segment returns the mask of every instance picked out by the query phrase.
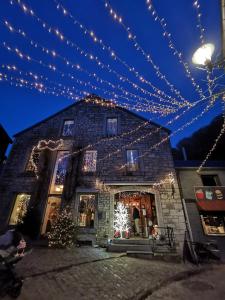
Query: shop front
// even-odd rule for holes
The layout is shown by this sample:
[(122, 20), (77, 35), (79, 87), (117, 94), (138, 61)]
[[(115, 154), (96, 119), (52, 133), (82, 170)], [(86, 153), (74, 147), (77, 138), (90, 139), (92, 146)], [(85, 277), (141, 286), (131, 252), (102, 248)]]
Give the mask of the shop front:
[[(151, 235), (153, 230), (153, 226), (158, 224), (157, 215), (156, 209), (155, 198), (154, 194), (149, 193), (145, 192), (133, 191), (126, 191), (124, 192), (120, 192), (115, 194), (114, 201), (114, 212), (118, 207), (119, 203), (122, 203), (126, 210), (127, 214), (128, 231), (126, 234), (126, 238), (147, 238)], [(120, 233), (114, 229), (114, 237), (120, 237)]]

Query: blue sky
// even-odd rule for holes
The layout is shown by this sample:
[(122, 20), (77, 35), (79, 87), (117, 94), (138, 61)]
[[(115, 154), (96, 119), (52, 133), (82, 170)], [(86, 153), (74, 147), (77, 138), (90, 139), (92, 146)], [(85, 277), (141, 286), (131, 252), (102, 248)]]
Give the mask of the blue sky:
[[(127, 83), (122, 83), (112, 74), (100, 68), (92, 61), (81, 55), (75, 50), (42, 28), (35, 18), (23, 13), (17, 4), (17, 0), (12, 1), (13, 5), (7, 0), (1, 2), (0, 23), (0, 49), (1, 65), (16, 65), (18, 69), (24, 72), (30, 72), (44, 76), (50, 81), (80, 90), (84, 90), (84, 86), (79, 85), (66, 76), (62, 78), (59, 74), (41, 66), (37, 63), (21, 60), (18, 56), (2, 47), (4, 41), (11, 47), (20, 49), (24, 53), (45, 64), (53, 64), (62, 72), (66, 74), (70, 73), (77, 79), (84, 81), (109, 90), (109, 85), (101, 85), (92, 78), (86, 74), (70, 68), (60, 61), (57, 57), (49, 56), (38, 49), (34, 49), (29, 43), (30, 38), (45, 47), (52, 50), (92, 73), (96, 73), (100, 77), (114, 84), (119, 84), (127, 90), (140, 96), (145, 97), (141, 92), (131, 88)], [(162, 29), (147, 9), (146, 0), (111, 0), (111, 4), (136, 36), (139, 43), (146, 52), (150, 54), (155, 63), (170, 82), (180, 90), (182, 95), (191, 102), (199, 100), (199, 96), (185, 75), (184, 69), (168, 47), (168, 43), (163, 34)], [(154, 70), (141, 54), (135, 50), (126, 33), (118, 22), (114, 22), (104, 6), (104, 1), (98, 0), (62, 0), (61, 2), (72, 14), (75, 18), (89, 29), (94, 31), (98, 37), (113, 49), (118, 56), (132, 66), (149, 81), (166, 93), (174, 96), (164, 82), (157, 77)], [(13, 86), (6, 82), (0, 82), (0, 121), (11, 136), (73, 103), (73, 100), (55, 96), (42, 94), (37, 91)], [(207, 88), (204, 71), (197, 69), (190, 60), (194, 51), (200, 44), (199, 33), (197, 26), (196, 9), (191, 0), (169, 1), (159, 0), (153, 2), (158, 14), (166, 20), (168, 30), (177, 49), (183, 53), (183, 58), (187, 62), (194, 77), (203, 90)], [(57, 10), (54, 0), (21, 0), (43, 20), (61, 32), (85, 51), (96, 56), (111, 68), (142, 87), (150, 91), (149, 86), (141, 83), (123, 66), (114, 60), (95, 43), (66, 17)], [(219, 0), (199, 0), (202, 24), (205, 29), (204, 35), (205, 41), (214, 43), (216, 48), (214, 59), (219, 55), (221, 47), (220, 34), (220, 13)], [(210, 122), (212, 118), (221, 112), (221, 104), (218, 100), (212, 110), (192, 125), (171, 139), (173, 146), (182, 138), (189, 135), (198, 128)], [(168, 127), (173, 131), (189, 121), (204, 109), (205, 103), (197, 108), (193, 109), (182, 117), (179, 121)], [(3, 23), (6, 19), (14, 28), (23, 30), (27, 35), (28, 39), (9, 31)], [(147, 113), (142, 113), (146, 118), (150, 118), (160, 124), (165, 125), (169, 118), (163, 118)], [(23, 77), (17, 73), (0, 68), (0, 72), (19, 78)], [(88, 87), (87, 92), (98, 94), (107, 98), (105, 95)], [(225, 83), (223, 77), (219, 84)], [(51, 86), (50, 82), (45, 84)], [(218, 71), (215, 75), (221, 74)], [(218, 87), (215, 91), (220, 91)]]

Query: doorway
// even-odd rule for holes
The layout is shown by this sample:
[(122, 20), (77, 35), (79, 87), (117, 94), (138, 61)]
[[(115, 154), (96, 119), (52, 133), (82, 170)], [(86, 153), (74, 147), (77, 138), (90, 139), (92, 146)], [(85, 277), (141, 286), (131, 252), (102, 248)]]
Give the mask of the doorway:
[[(153, 226), (158, 224), (156, 208), (155, 202), (155, 198), (154, 194), (149, 193), (145, 192), (133, 191), (131, 192), (128, 191), (115, 194), (114, 208), (115, 210), (119, 202), (122, 202), (126, 208), (128, 213), (130, 231), (129, 229), (129, 237), (133, 238), (137, 236), (136, 233), (134, 221), (133, 216), (133, 205), (138, 209), (140, 218), (138, 224), (139, 222), (139, 232), (141, 238), (148, 238), (151, 233)], [(116, 236), (116, 232), (114, 232), (115, 238)]]

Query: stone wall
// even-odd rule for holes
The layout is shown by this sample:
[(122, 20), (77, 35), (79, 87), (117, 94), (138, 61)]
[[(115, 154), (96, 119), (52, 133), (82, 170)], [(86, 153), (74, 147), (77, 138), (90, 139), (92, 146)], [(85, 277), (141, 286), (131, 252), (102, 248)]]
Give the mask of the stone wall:
[[(10, 155), (0, 182), (0, 196), (1, 226), (6, 225), (17, 193), (33, 193), (37, 184), (37, 179), (33, 176), (28, 175), (25, 171), (25, 168), (31, 153), (32, 147), (36, 145), (40, 139), (53, 140), (60, 139), (64, 120), (73, 119), (75, 123), (74, 136), (68, 138), (64, 138), (64, 143), (60, 150), (67, 150), (78, 149), (91, 144), (96, 144), (90, 149), (97, 150), (97, 170), (95, 174), (85, 175), (80, 168), (79, 173), (79, 179), (75, 188), (94, 188), (96, 177), (107, 183), (128, 183), (131, 187), (136, 184), (150, 185), (163, 179), (170, 172), (175, 173), (171, 151), (170, 143), (167, 141), (155, 149), (148, 150), (153, 146), (168, 135), (168, 131), (164, 129), (157, 130), (158, 126), (153, 123), (149, 123), (145, 126), (141, 126), (147, 121), (140, 117), (123, 109), (100, 106), (94, 103), (87, 103), (82, 101), (60, 112), (24, 131), (16, 135)], [(163, 225), (173, 225), (180, 234), (184, 227), (184, 222), (181, 207), (181, 202), (177, 182), (175, 177), (175, 186), (176, 192), (173, 200), (170, 196), (172, 193), (159, 192), (158, 202), (158, 206), (161, 206)], [(105, 238), (112, 233), (113, 211), (113, 202), (112, 195), (108, 193), (99, 193), (98, 206), (99, 213), (98, 228), (98, 237)], [(136, 172), (132, 174), (127, 173), (125, 168), (120, 168), (126, 161), (126, 149), (137, 149), (142, 157), (140, 159), (140, 169)], [(107, 137), (106, 130), (106, 121), (108, 117), (118, 117), (118, 134), (124, 136), (107, 142), (99, 142), (99, 140)], [(56, 156), (56, 152), (50, 152), (48, 160), (48, 166), (50, 171), (47, 173), (48, 179), (43, 187), (43, 198), (46, 198), (49, 192), (49, 187), (47, 183), (51, 178)], [(82, 161), (82, 154), (73, 157), (73, 163), (77, 163), (77, 160)], [(110, 157), (105, 157), (108, 154), (118, 149), (123, 149)], [(134, 139), (140, 138), (140, 136), (147, 136), (142, 138), (133, 144)], [(40, 199), (40, 203), (46, 203), (46, 199)], [(132, 133), (123, 135), (127, 132)]]

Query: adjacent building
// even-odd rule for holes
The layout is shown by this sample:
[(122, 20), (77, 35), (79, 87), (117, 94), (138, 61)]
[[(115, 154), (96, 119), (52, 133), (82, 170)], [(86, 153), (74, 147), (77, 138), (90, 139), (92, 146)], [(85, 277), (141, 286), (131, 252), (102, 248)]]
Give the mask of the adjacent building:
[[(151, 226), (155, 224), (161, 227), (169, 226), (174, 230), (177, 248), (181, 249), (183, 244), (185, 225), (180, 194), (168, 136), (169, 130), (145, 119), (123, 108), (117, 107), (106, 101), (95, 96), (91, 96), (20, 132), (16, 134), (10, 155), (0, 182), (0, 194), (1, 226), (15, 225), (29, 206), (35, 206), (41, 214), (40, 234), (45, 235), (56, 216), (56, 209), (62, 205), (70, 205), (80, 228), (80, 234), (96, 243), (104, 245), (116, 235), (113, 227), (114, 219), (114, 212), (119, 202), (123, 203), (128, 210), (131, 227), (129, 235), (134, 236), (132, 212), (134, 204), (139, 210), (141, 237), (148, 238)], [(160, 143), (164, 138), (165, 142)], [(158, 147), (153, 146), (159, 143)]]
[(191, 238), (195, 241), (206, 243), (212, 240), (216, 242), (221, 253), (221, 257), (225, 259), (225, 161), (208, 161), (199, 173), (197, 173), (198, 168), (201, 164), (201, 161), (191, 161), (185, 160), (183, 161), (175, 161), (175, 165), (182, 198), (183, 198), (184, 210), (187, 222), (187, 228), (190, 232)]

